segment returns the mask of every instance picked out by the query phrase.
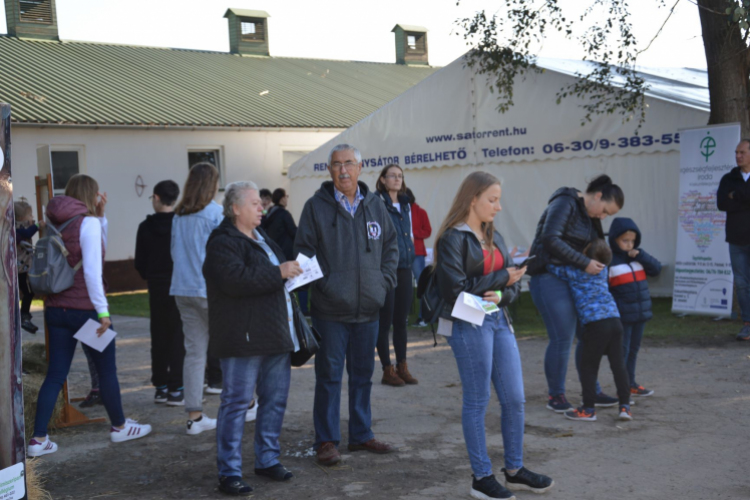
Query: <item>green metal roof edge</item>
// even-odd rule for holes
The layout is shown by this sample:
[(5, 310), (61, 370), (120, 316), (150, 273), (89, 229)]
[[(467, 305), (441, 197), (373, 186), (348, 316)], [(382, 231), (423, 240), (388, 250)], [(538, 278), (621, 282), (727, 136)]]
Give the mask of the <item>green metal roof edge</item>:
[(395, 32), (397, 28), (401, 27), (400, 28), (404, 31), (409, 32), (421, 32), (425, 33), (428, 32), (428, 29), (424, 27), (413, 25), (400, 24), (396, 24), (392, 30), (391, 31), (391, 32)]
[(267, 18), (271, 17), (266, 11), (258, 10), (241, 9), (233, 8), (229, 8), (224, 15), (225, 18), (229, 17), (230, 13), (238, 17), (263, 18)]

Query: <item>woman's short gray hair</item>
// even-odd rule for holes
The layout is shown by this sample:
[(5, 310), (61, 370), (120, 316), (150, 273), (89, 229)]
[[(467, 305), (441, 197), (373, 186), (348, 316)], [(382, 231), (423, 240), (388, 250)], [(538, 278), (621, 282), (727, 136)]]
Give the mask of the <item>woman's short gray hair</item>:
[(259, 189), (255, 183), (251, 181), (238, 181), (231, 183), (226, 187), (223, 203), (223, 208), (224, 216), (234, 221), (235, 217), (233, 206), (241, 204), (247, 191), (254, 190), (258, 191)]

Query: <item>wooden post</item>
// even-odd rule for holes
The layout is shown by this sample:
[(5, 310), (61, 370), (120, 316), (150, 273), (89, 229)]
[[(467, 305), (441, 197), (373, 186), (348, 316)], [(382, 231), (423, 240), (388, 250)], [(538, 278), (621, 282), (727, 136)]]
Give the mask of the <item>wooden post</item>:
[(11, 109), (9, 104), (0, 104), (0, 211), (0, 264), (4, 278), (4, 284), (0, 286), (0, 302), (6, 304), (0, 308), (0, 482), (3, 486), (3, 498), (26, 499), (25, 460), (25, 437), (23, 403), (20, 314), (18, 295), (18, 276), (17, 272), (15, 222), (11, 170), (10, 115)]
[[(56, 424), (59, 427), (70, 427), (90, 423), (106, 422), (106, 418), (100, 417), (101, 418), (90, 419), (71, 404), (71, 402), (79, 401), (86, 398), (71, 398), (70, 396), (67, 379), (63, 386), (63, 392), (64, 406), (60, 418)], [(44, 177), (35, 176), (36, 196), (37, 202), (38, 220), (44, 220), (43, 207), (47, 206), (50, 200), (54, 195), (52, 187), (52, 175), (49, 173)], [(46, 358), (49, 363), (49, 332), (45, 321), (44, 327), (45, 335), (45, 346)]]

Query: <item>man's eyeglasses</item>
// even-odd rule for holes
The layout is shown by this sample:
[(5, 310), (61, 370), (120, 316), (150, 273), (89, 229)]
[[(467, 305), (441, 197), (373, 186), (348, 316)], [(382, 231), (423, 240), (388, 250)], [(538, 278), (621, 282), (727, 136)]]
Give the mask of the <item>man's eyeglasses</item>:
[(343, 163), (339, 162), (335, 162), (331, 164), (331, 168), (334, 170), (341, 170), (343, 166), (344, 167), (348, 170), (352, 169), (358, 165), (358, 163), (353, 161), (347, 161)]

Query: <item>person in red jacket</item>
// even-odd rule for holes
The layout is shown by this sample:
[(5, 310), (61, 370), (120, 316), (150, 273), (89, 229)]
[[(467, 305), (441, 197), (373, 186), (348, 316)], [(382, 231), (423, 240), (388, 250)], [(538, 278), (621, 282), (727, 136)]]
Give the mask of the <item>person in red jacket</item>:
[[(432, 230), (427, 212), (417, 204), (413, 192), (407, 187), (407, 195), (411, 206), (412, 216), (412, 225), (415, 253), (415, 257), (411, 267), (414, 275), (414, 279), (418, 281), (420, 275), (426, 266), (425, 262), (427, 254), (424, 240), (430, 237)], [(416, 326), (423, 327), (427, 326), (422, 317), (421, 305)]]

